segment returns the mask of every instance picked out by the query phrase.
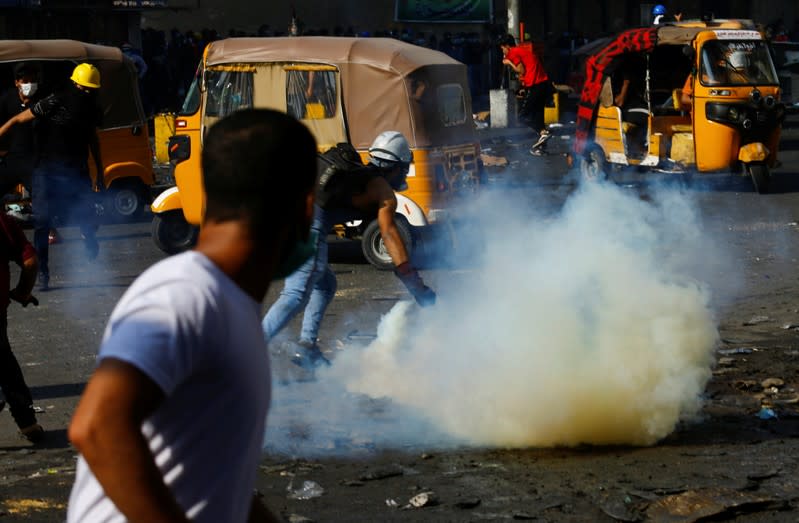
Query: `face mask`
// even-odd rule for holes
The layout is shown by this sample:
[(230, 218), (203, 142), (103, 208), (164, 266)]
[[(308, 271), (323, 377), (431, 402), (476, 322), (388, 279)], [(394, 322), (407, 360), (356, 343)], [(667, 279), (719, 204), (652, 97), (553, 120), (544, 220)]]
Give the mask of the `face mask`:
[(392, 189), (397, 192), (401, 192), (407, 190), (408, 186), (406, 178), (408, 173), (408, 168), (406, 163), (402, 168), (402, 174), (398, 173), (387, 177), (387, 180)]
[(286, 278), (303, 265), (317, 250), (317, 232), (311, 231), (306, 241), (297, 240), (291, 250), (286, 256), (276, 270), (273, 280)]
[(38, 83), (21, 83), (20, 86), (20, 93), (25, 97), (29, 97), (36, 93), (38, 87)]
[(408, 185), (405, 176), (401, 178), (395, 178), (388, 183), (394, 191), (399, 192), (404, 191), (408, 189)]

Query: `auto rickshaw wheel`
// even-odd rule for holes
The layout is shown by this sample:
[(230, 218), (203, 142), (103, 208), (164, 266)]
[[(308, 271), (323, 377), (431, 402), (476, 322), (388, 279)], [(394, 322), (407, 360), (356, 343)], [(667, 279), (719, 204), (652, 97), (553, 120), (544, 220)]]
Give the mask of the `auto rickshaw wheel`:
[(756, 163), (752, 164), (746, 164), (745, 169), (751, 178), (755, 191), (760, 194), (764, 194), (768, 192), (770, 181), (770, 173), (767, 165), (760, 163)]
[(181, 210), (172, 210), (161, 213), (154, 214), (151, 231), (154, 242), (159, 249), (168, 254), (175, 254), (189, 249), (194, 246), (197, 240), (199, 229), (186, 221)]
[(106, 207), (114, 218), (120, 219), (126, 221), (132, 220), (140, 217), (143, 213), (146, 202), (146, 188), (139, 180), (122, 180), (111, 185), (107, 192), (107, 202)]
[[(380, 270), (389, 270), (394, 268), (394, 264), (384, 244), (377, 219), (373, 219), (367, 226), (362, 236), (361, 244), (363, 253), (368, 262)], [(414, 245), (414, 240), (410, 225), (402, 215), (397, 214), (395, 217), (395, 222), (401, 238), (410, 259)]]
[(580, 159), (580, 172), (583, 181), (590, 182), (604, 181), (608, 179), (608, 165), (602, 148), (595, 144), (591, 144)]

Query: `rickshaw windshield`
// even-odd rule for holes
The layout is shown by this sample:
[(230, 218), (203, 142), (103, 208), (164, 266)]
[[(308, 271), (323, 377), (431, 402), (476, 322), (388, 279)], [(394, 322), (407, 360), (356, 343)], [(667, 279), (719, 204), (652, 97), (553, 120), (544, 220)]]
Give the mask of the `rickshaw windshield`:
[(200, 69), (199, 68), (192, 82), (187, 93), (182, 106), (178, 114), (182, 116), (187, 116), (195, 114), (200, 109), (201, 97), (200, 89), (201, 75)]
[(700, 81), (702, 85), (710, 86), (723, 85), (727, 86), (742, 85), (778, 85), (778, 79), (766, 43), (762, 41), (748, 41), (714, 40), (704, 44), (701, 53), (701, 70)]
[(208, 69), (206, 73), (206, 82), (207, 96), (205, 110), (205, 116), (221, 118), (241, 109), (253, 107), (253, 72), (248, 70), (214, 70)]

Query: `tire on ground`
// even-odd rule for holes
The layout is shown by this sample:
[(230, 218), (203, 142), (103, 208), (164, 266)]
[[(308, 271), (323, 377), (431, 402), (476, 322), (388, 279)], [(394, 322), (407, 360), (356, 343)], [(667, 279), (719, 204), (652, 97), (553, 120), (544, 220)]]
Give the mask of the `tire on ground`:
[(172, 210), (154, 215), (151, 229), (153, 240), (157, 247), (167, 254), (175, 254), (189, 249), (196, 244), (199, 228), (188, 223), (185, 219), (181, 210)]
[[(361, 245), (363, 253), (368, 262), (381, 270), (389, 270), (394, 268), (394, 264), (385, 247), (380, 231), (379, 225), (377, 219), (369, 223), (363, 233)], [(396, 214), (395, 220), (399, 233), (408, 253), (408, 257), (411, 258), (414, 247), (414, 239), (411, 227), (403, 215)]]

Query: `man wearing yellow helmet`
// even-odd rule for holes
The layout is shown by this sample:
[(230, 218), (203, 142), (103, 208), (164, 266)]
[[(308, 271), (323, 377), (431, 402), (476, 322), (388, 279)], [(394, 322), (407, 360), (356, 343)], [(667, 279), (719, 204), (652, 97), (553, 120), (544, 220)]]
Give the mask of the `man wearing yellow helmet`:
[(49, 243), (48, 239), (53, 217), (58, 216), (63, 222), (79, 222), (88, 257), (93, 260), (98, 253), (94, 207), (91, 198), (91, 180), (88, 169), (88, 160), (90, 150), (97, 166), (97, 187), (103, 187), (103, 173), (96, 130), (100, 122), (100, 113), (96, 94), (101, 84), (100, 72), (93, 64), (81, 63), (74, 68), (70, 78), (73, 82), (67, 88), (41, 99), (28, 109), (8, 120), (0, 129), (0, 138), (15, 125), (36, 120), (35, 130), (36, 146), (32, 185), (34, 220), (34, 244), (39, 258), (40, 286), (43, 291), (49, 289)]

